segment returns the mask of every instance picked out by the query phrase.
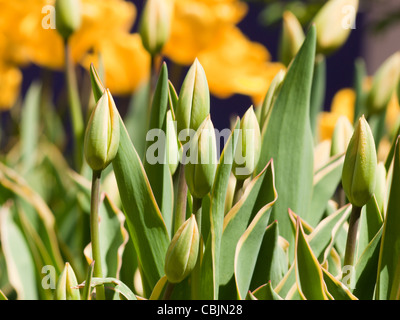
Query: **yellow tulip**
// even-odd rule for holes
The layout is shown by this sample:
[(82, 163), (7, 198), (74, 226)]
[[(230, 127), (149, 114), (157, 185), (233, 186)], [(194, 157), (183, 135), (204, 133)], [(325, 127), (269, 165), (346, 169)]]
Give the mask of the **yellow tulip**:
[(22, 80), (22, 73), (18, 68), (6, 66), (0, 66), (0, 110), (6, 110), (12, 107), (15, 103), (19, 93)]
[(331, 112), (322, 112), (319, 117), (319, 133), (320, 141), (331, 139), (337, 120), (342, 116), (346, 116), (351, 123), (353, 123), (354, 117), (355, 93), (353, 89), (345, 88), (338, 91), (335, 95), (332, 101), (331, 108)]

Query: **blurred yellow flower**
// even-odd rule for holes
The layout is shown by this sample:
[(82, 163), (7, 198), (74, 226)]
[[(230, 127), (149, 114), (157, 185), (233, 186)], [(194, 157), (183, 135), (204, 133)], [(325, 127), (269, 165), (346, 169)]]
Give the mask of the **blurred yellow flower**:
[(281, 63), (271, 63), (271, 57), (268, 51), (262, 44), (250, 41), (240, 30), (236, 25), (247, 14), (247, 5), (243, 2), (236, 0), (175, 0), (175, 6), (170, 37), (164, 48), (163, 53), (174, 62), (183, 65), (190, 65), (197, 57), (205, 70), (211, 93), (222, 98), (226, 98), (235, 93), (251, 96), (255, 104), (260, 103), (265, 95), (271, 81), (278, 71), (284, 67)]
[(326, 139), (330, 140), (332, 136), (333, 131), (337, 121), (340, 116), (345, 116), (349, 119), (350, 123), (353, 123), (354, 117), (355, 93), (353, 89), (349, 88), (345, 88), (338, 91), (335, 95), (332, 101), (331, 108), (331, 112), (321, 112), (319, 116), (319, 133), (320, 141), (326, 140)]
[[(133, 3), (122, 0), (81, 0), (82, 23), (80, 29), (70, 37), (70, 45), (72, 58), (75, 63), (81, 63), (87, 70), (97, 53), (101, 52), (108, 86), (114, 95), (132, 93), (139, 83), (146, 80), (148, 73), (149, 59), (138, 34), (129, 34), (136, 17), (136, 8)], [(2, 10), (2, 18), (0, 22), (0, 49), (2, 37), (6, 39), (7, 43), (3, 48), (6, 48), (0, 57), (1, 61), (12, 61), (15, 66), (33, 63), (50, 69), (61, 70), (64, 66), (64, 44), (62, 38), (55, 29), (42, 27), (48, 13), (46, 9), (46, 5), (54, 6), (55, 0), (20, 0), (16, 1), (0, 0), (0, 6)], [(0, 76), (1, 81), (5, 81), (5, 78)]]

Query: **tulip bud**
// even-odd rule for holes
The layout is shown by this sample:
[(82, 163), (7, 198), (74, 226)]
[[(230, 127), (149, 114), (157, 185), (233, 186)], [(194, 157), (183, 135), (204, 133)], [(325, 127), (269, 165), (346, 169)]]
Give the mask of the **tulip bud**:
[(386, 59), (376, 72), (373, 78), (372, 85), (367, 98), (367, 108), (370, 113), (375, 113), (379, 112), (383, 110), (387, 107), (398, 82), (399, 78), (400, 70), (400, 52), (396, 52), (395, 54)]
[(280, 45), (279, 50), (280, 60), (284, 65), (288, 66), (292, 60), (296, 55), (302, 44), (304, 42), (305, 36), (304, 32), (300, 23), (296, 17), (293, 13), (289, 11), (285, 11), (283, 14), (283, 27), (280, 41)]
[(334, 129), (331, 141), (331, 145), (330, 156), (334, 156), (338, 154), (345, 153), (350, 140), (353, 134), (353, 127), (352, 125), (346, 116), (340, 116), (337, 121)]
[(278, 95), (286, 74), (286, 71), (282, 69), (276, 74), (271, 83), (269, 87), (261, 108), (260, 117), (260, 122), (259, 122), (261, 129), (262, 130), (264, 126), (268, 121), (269, 115), (273, 105)]
[(178, 103), (175, 111), (177, 123), (178, 132), (187, 129), (197, 130), (201, 124), (210, 112), (210, 97), (208, 85), (205, 73), (203, 68), (197, 58), (190, 68), (184, 80), (180, 91)]
[(210, 191), (213, 184), (217, 163), (216, 139), (213, 125), (209, 116), (203, 121), (203, 122), (190, 142), (189, 149), (190, 155), (184, 159), (188, 162), (185, 166), (185, 176), (188, 187), (193, 197), (198, 198), (202, 198)]
[(200, 235), (195, 217), (192, 213), (191, 217), (182, 224), (175, 234), (169, 246), (166, 254), (164, 270), (169, 282), (174, 283), (179, 283), (187, 277), (195, 267), (197, 259), (199, 247), (199, 243)]
[(327, 54), (331, 53), (342, 46), (346, 41), (355, 24), (356, 14), (358, 9), (359, 1), (357, 0), (329, 0), (317, 13), (313, 21), (316, 26), (317, 38), (317, 53)]
[(56, 28), (59, 34), (66, 40), (80, 27), (81, 23), (81, 17), (80, 0), (56, 0), (55, 4), (56, 22)]
[(363, 115), (359, 120), (357, 124), (352, 137), (349, 143), (343, 166), (342, 177), (342, 184), (346, 195), (351, 204), (358, 207), (364, 206), (372, 196), (375, 190), (376, 177), (377, 159), (374, 139), (369, 125)]
[(108, 89), (107, 89), (98, 101), (90, 117), (86, 130), (84, 142), (84, 150), (86, 161), (93, 170), (104, 170), (114, 158), (118, 150), (120, 133), (119, 116), (115, 103)]
[(139, 32), (141, 36), (144, 48), (152, 55), (158, 54), (168, 40), (170, 34), (170, 30), (172, 9), (170, 3), (166, 0), (147, 0), (143, 10), (139, 28)]
[(55, 293), (55, 300), (80, 300), (80, 293), (78, 288), (76, 288), (78, 285), (77, 279), (73, 270), (69, 263), (65, 263), (65, 267), (60, 275), (56, 288)]
[(379, 162), (377, 166), (376, 175), (377, 176), (376, 181), (375, 192), (374, 192), (376, 200), (377, 203), (381, 213), (383, 216), (386, 193), (386, 169), (384, 163), (380, 162)]
[(176, 132), (175, 121), (173, 121), (171, 110), (168, 110), (166, 116), (166, 125), (167, 153), (167, 157), (169, 168), (172, 176), (174, 174), (176, 170), (179, 163), (180, 157), (180, 152), (178, 142), (177, 134)]
[(101, 80), (99, 76), (97, 71), (94, 66), (93, 63), (91, 63), (90, 68), (90, 74), (92, 89), (95, 101), (97, 103), (98, 101), (104, 93), (105, 89)]
[(239, 137), (236, 149), (232, 170), (236, 178), (240, 180), (244, 180), (252, 174), (256, 167), (260, 156), (261, 142), (261, 138), (260, 129), (253, 107), (251, 106), (244, 115), (240, 123)]

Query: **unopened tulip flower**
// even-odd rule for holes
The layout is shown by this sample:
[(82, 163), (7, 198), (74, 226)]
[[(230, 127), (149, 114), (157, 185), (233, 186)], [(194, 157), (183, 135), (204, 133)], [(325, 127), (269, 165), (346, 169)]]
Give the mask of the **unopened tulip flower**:
[(213, 125), (209, 116), (203, 121), (203, 122), (190, 142), (190, 156), (186, 159), (187, 163), (185, 166), (185, 176), (188, 187), (193, 197), (200, 199), (204, 197), (211, 189), (213, 183), (217, 165), (217, 160), (216, 139)]
[(167, 41), (169, 37), (171, 20), (172, 8), (170, 2), (167, 0), (147, 0), (144, 7), (140, 23), (139, 31), (142, 39), (143, 45), (148, 52), (152, 55), (154, 55), (160, 52)]
[(313, 22), (316, 26), (317, 36), (317, 53), (329, 54), (341, 47), (345, 43), (349, 36), (351, 31), (354, 26), (359, 3), (359, 0), (328, 0), (318, 12), (314, 18)]
[(58, 280), (55, 292), (55, 300), (80, 300), (80, 293), (78, 288), (76, 288), (78, 285), (77, 279), (71, 265), (67, 262)]
[(98, 101), (90, 117), (86, 130), (84, 142), (84, 152), (86, 160), (90, 167), (94, 170), (104, 170), (114, 158), (118, 150), (120, 133), (119, 118), (119, 114), (114, 101), (108, 89), (107, 89)]
[(304, 42), (305, 36), (304, 32), (300, 23), (296, 17), (293, 13), (289, 11), (285, 11), (283, 14), (283, 26), (281, 35), (279, 52), (280, 56), (280, 60), (284, 65), (288, 66), (297, 53), (303, 42)]
[(203, 68), (197, 58), (191, 66), (184, 80), (180, 91), (178, 103), (175, 111), (178, 131), (179, 132), (186, 129), (190, 129), (197, 130), (201, 124), (210, 112), (210, 95), (206, 76)]
[(64, 39), (68, 39), (76, 30), (78, 30), (81, 24), (81, 17), (80, 0), (56, 0), (55, 4), (56, 20), (56, 28), (58, 32)]
[(169, 246), (166, 254), (164, 270), (169, 282), (174, 283), (179, 283), (187, 277), (195, 267), (198, 255), (200, 235), (194, 213), (191, 217), (182, 224), (175, 234)]
[(342, 174), (342, 183), (345, 193), (351, 204), (358, 207), (364, 206), (372, 196), (375, 190), (377, 161), (377, 158), (374, 139), (370, 128), (366, 120), (363, 115), (359, 120), (357, 124), (352, 137), (349, 143), (345, 157)]
[(372, 86), (369, 92), (367, 99), (367, 108), (370, 113), (377, 113), (385, 109), (389, 103), (392, 97), (392, 95), (398, 83), (400, 71), (400, 52), (396, 52), (388, 58), (383, 63), (376, 72), (373, 78)]
[(252, 174), (258, 162), (260, 156), (261, 142), (261, 136), (260, 129), (253, 107), (251, 106), (244, 115), (240, 123), (239, 137), (232, 169), (236, 178), (240, 180), (244, 180)]

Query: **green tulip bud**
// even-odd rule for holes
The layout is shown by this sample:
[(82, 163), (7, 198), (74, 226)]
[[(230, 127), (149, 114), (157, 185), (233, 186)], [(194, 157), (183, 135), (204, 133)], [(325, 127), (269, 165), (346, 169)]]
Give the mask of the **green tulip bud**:
[(114, 158), (118, 150), (120, 133), (119, 118), (119, 114), (114, 101), (108, 89), (107, 89), (98, 101), (90, 117), (86, 130), (84, 142), (84, 152), (86, 160), (90, 167), (94, 170), (104, 170)]
[(372, 86), (368, 94), (367, 101), (367, 108), (370, 113), (377, 113), (383, 110), (387, 107), (398, 82), (399, 78), (400, 70), (400, 52), (396, 52), (396, 53), (387, 58), (384, 62), (378, 69), (373, 77)]
[(345, 157), (342, 174), (342, 184), (346, 195), (351, 204), (358, 207), (362, 207), (367, 203), (374, 193), (375, 189), (376, 177), (377, 159), (374, 139), (369, 125), (363, 115), (359, 120), (357, 124), (352, 137), (349, 143)]
[(178, 166), (180, 159), (180, 153), (177, 135), (176, 130), (176, 125), (175, 127), (176, 122), (173, 120), (171, 110), (168, 110), (166, 116), (166, 130), (167, 150), (167, 158), (170, 171), (172, 176), (174, 174)]
[(158, 54), (168, 40), (170, 34), (171, 16), (172, 11), (169, 3), (165, 0), (147, 0), (144, 7), (140, 22), (139, 29), (144, 48), (152, 55)]
[(266, 95), (262, 104), (260, 114), (260, 119), (259, 123), (262, 131), (268, 121), (270, 113), (272, 109), (272, 107), (280, 91), (280, 89), (283, 83), (286, 73), (286, 71), (282, 69), (275, 76), (271, 82)]
[(340, 116), (336, 122), (331, 141), (331, 145), (330, 156), (334, 156), (338, 154), (345, 153), (350, 140), (353, 134), (353, 126), (350, 122), (346, 116)]
[(180, 91), (178, 103), (175, 111), (178, 131), (179, 132), (186, 129), (190, 129), (197, 130), (201, 124), (210, 112), (210, 97), (208, 85), (205, 73), (203, 68), (197, 58), (190, 68), (184, 80)]
[(77, 289), (78, 284), (77, 279), (71, 265), (67, 262), (58, 280), (55, 292), (55, 300), (80, 300), (80, 292), (78, 288)]
[(359, 0), (329, 0), (323, 5), (314, 18), (313, 22), (316, 26), (317, 38), (317, 53), (329, 54), (341, 47), (345, 43), (349, 36), (352, 29), (355, 28), (355, 21), (359, 3)]
[(90, 68), (90, 74), (92, 89), (95, 101), (97, 103), (98, 101), (104, 93), (105, 89), (101, 80), (99, 76), (97, 71), (94, 66), (93, 63), (91, 63)]
[(244, 180), (252, 174), (256, 167), (260, 157), (261, 141), (261, 137), (260, 128), (252, 105), (246, 112), (242, 118), (240, 125), (239, 137), (234, 159), (232, 170), (236, 178), (240, 180)]
[(376, 177), (375, 195), (376, 201), (380, 210), (380, 211), (383, 216), (386, 193), (386, 169), (384, 163), (380, 162), (379, 162), (377, 166), (376, 174), (377, 178)]
[(214, 128), (209, 115), (203, 122), (190, 142), (189, 148), (190, 156), (185, 158), (185, 176), (188, 187), (193, 197), (198, 198), (202, 198), (210, 191), (213, 184), (217, 163), (217, 159), (216, 140)]
[(284, 65), (288, 66), (297, 53), (305, 39), (305, 35), (302, 27), (300, 23), (296, 17), (293, 13), (289, 11), (285, 11), (283, 14), (283, 25), (279, 49), (280, 60)]
[(56, 0), (55, 4), (56, 24), (56, 28), (59, 34), (66, 40), (80, 27), (81, 23), (81, 15), (80, 0)]
[(172, 283), (179, 283), (187, 277), (195, 267), (197, 259), (199, 247), (199, 243), (200, 235), (195, 217), (192, 213), (191, 217), (182, 224), (175, 234), (169, 246), (166, 254), (164, 270), (168, 281)]

